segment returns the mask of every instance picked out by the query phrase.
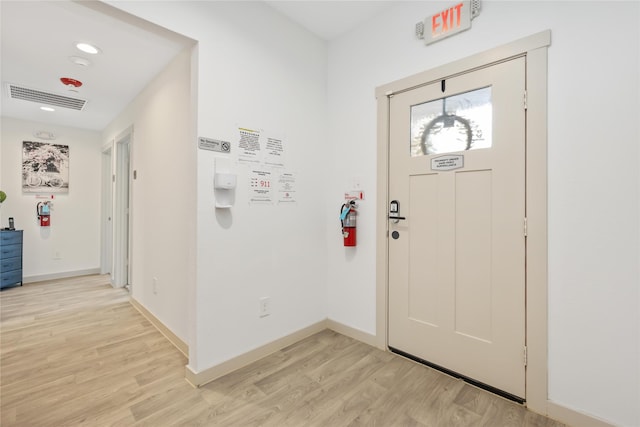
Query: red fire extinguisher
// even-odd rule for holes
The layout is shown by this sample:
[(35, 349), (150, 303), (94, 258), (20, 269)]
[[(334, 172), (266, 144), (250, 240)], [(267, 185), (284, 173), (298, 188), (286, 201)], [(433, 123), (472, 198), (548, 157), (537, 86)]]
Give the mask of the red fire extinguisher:
[(357, 213), (355, 201), (352, 200), (342, 205), (341, 210), (340, 218), (342, 227), (343, 243), (344, 247), (349, 247), (356, 246), (356, 240), (357, 232), (356, 223)]
[(47, 202), (39, 202), (37, 205), (37, 214), (39, 222), (41, 227), (46, 227), (50, 226), (50, 202), (46, 201)]

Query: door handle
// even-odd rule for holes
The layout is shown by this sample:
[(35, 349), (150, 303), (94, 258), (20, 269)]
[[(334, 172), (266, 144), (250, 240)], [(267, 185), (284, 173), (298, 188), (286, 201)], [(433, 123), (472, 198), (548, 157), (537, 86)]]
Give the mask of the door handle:
[(390, 204), (388, 219), (395, 220), (395, 223), (397, 223), (401, 220), (405, 220), (406, 218), (402, 216), (400, 216), (400, 204), (397, 200), (393, 200)]

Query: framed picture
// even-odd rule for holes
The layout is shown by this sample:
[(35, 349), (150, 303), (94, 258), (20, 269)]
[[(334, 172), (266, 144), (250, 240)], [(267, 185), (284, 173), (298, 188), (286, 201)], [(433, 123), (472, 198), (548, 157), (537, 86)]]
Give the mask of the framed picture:
[(69, 190), (69, 145), (64, 145), (27, 141), (23, 141), (22, 178), (22, 182), (23, 192), (67, 193)]

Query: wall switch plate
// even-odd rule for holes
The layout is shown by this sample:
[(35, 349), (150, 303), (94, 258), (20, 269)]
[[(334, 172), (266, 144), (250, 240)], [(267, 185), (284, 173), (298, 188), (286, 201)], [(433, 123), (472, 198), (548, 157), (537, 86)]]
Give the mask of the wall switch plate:
[(260, 298), (259, 299), (259, 317), (265, 317), (270, 315), (271, 313), (271, 307), (270, 298), (268, 297), (262, 297)]

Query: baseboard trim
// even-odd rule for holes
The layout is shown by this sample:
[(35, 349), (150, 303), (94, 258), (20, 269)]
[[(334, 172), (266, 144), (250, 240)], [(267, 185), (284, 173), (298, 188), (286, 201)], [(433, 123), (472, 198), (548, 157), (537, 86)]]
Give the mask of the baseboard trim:
[(551, 418), (572, 426), (589, 427), (614, 427), (614, 424), (611, 424), (592, 415), (588, 415), (581, 412), (561, 405), (552, 401), (547, 401), (547, 415)]
[(23, 283), (32, 283), (58, 279), (100, 274), (100, 268), (94, 268), (92, 269), (80, 270), (63, 272), (48, 274), (28, 276), (23, 277)]
[(199, 372), (194, 372), (188, 364), (185, 368), (185, 378), (192, 386), (199, 387), (250, 364), (316, 333), (320, 332), (328, 328), (326, 319), (269, 343), (229, 360)]
[(186, 357), (189, 358), (189, 349), (187, 344), (164, 325), (163, 323), (141, 304), (132, 297), (130, 299), (131, 305), (139, 312), (163, 335)]
[(327, 319), (327, 328), (346, 336), (377, 348), (377, 337), (375, 336), (360, 330), (343, 324), (331, 319)]

